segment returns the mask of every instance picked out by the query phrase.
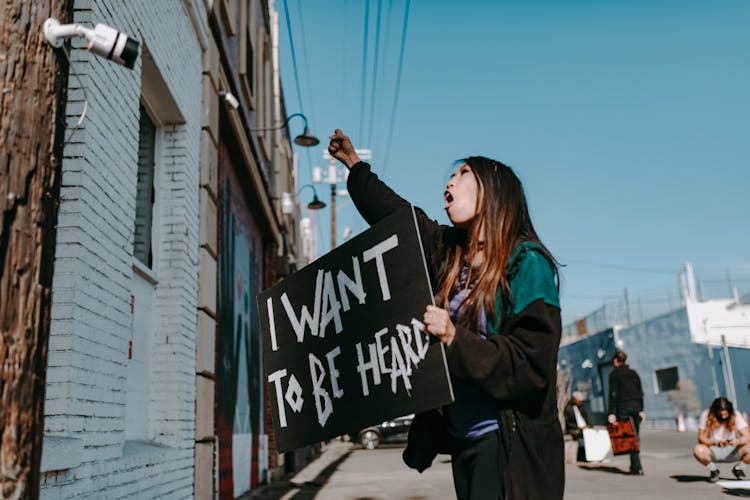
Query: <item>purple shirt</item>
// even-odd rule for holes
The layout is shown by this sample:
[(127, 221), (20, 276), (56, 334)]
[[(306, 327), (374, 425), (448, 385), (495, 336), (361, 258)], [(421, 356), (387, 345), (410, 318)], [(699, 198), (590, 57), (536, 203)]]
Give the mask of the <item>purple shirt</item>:
[[(498, 414), (496, 401), (477, 386), (473, 382), (456, 378), (451, 375), (451, 381), (453, 386), (455, 401), (446, 407), (448, 430), (452, 436), (462, 438), (476, 438), (499, 428)], [(473, 285), (469, 284), (469, 288), (465, 287), (468, 268), (466, 264), (461, 272), (459, 279), (459, 287), (463, 289), (451, 298), (449, 305), (449, 311), (452, 321), (456, 324), (464, 301)], [(486, 316), (483, 311), (478, 319), (477, 331), (480, 336), (486, 339)]]

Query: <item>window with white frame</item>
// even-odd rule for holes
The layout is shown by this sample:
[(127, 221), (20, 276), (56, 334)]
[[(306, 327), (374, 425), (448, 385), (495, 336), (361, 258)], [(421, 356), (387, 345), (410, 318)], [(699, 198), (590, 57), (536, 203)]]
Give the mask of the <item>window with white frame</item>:
[[(272, 84), (273, 72), (271, 62), (271, 50), (269, 37), (263, 29), (258, 28), (257, 33), (258, 47), (260, 52), (255, 59), (255, 65), (256, 71), (254, 81), (255, 86), (254, 91), (254, 98), (257, 112), (256, 116), (259, 129), (270, 129), (279, 125), (273, 122), (273, 97)], [(267, 130), (258, 132), (258, 136), (260, 140), (261, 149), (266, 160), (270, 160), (273, 131)]]
[(252, 33), (255, 20), (255, 3), (242, 2), (241, 7), (240, 18), (239, 61), (239, 67), (240, 79), (251, 108), (255, 107), (253, 97), (255, 92), (254, 83), (255, 72), (254, 63), (254, 43)]
[(154, 113), (149, 112), (146, 105), (140, 104), (137, 182), (134, 230), (132, 295), (131, 294), (132, 334), (128, 351), (127, 404), (126, 408), (125, 440), (148, 440), (148, 417), (153, 329), (153, 306), (155, 290), (158, 281), (156, 271), (158, 232), (159, 173), (160, 147), (162, 131)]
[[(263, 59), (262, 63), (264, 67), (262, 84), (264, 88), (262, 94), (262, 98), (264, 102), (264, 116), (263, 120), (266, 128), (272, 128), (277, 125), (273, 122), (273, 105), (274, 99), (272, 82), (273, 74), (271, 59), (271, 50), (269, 40), (265, 37), (263, 48)], [(270, 131), (264, 135), (265, 147), (268, 157), (270, 160), (273, 132)]]
[(157, 130), (156, 126), (143, 105), (140, 108), (139, 131), (138, 166), (137, 179), (136, 208), (133, 255), (137, 259), (149, 269), (153, 269), (154, 244), (153, 231), (154, 207), (156, 194), (155, 189), (156, 137)]
[[(264, 34), (261, 30), (257, 30), (259, 34), (257, 38), (261, 57), (255, 57), (253, 62), (255, 67), (255, 73), (253, 93), (257, 111), (256, 116), (258, 128), (271, 127), (265, 122), (267, 102), (264, 94), (265, 68), (263, 57), (264, 53)], [(259, 136), (263, 138), (264, 132), (259, 132)]]

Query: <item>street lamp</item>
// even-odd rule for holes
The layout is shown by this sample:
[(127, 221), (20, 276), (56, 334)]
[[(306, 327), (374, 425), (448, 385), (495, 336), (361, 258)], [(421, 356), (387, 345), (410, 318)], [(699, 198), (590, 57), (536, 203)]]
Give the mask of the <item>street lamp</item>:
[[(345, 182), (349, 171), (345, 171), (344, 177), (340, 177), (335, 159), (325, 150), (323, 157), (330, 161), (328, 171), (328, 179), (325, 181), (330, 184), (331, 192), (331, 251), (336, 247), (336, 201), (337, 191), (336, 186), (338, 182)], [(371, 159), (372, 154), (370, 149), (357, 149), (356, 152), (362, 161)], [(313, 182), (323, 182), (322, 175), (322, 170), (318, 167), (313, 167)], [(341, 194), (346, 195), (346, 190), (342, 190)]]
[(301, 113), (296, 113), (287, 117), (281, 126), (268, 128), (250, 129), (250, 131), (269, 131), (282, 129), (287, 126), (290, 119), (299, 116), (304, 120), (304, 133), (295, 137), (293, 142), (298, 145), (304, 147), (310, 147), (318, 145), (320, 141), (318, 138), (310, 134), (307, 119), (305, 115)]
[(307, 205), (308, 209), (314, 210), (318, 210), (326, 207), (326, 204), (318, 198), (315, 188), (310, 184), (306, 185), (302, 187), (308, 186), (312, 188), (314, 192), (314, 197), (312, 201)]
[[(336, 209), (337, 183), (346, 181), (346, 175), (340, 177), (336, 164), (336, 160), (332, 157), (328, 156), (330, 163), (328, 170), (328, 177), (324, 180), (322, 177), (322, 168), (313, 166), (312, 175), (313, 182), (322, 183), (324, 182), (330, 184), (331, 224), (330, 228), (331, 232), (331, 251), (336, 247)], [(347, 195), (347, 191), (345, 189), (338, 192), (338, 194)]]
[[(326, 207), (326, 204), (318, 198), (315, 187), (311, 184), (306, 184), (301, 187), (297, 193), (297, 196), (305, 187), (309, 187), (313, 190), (314, 196), (313, 200), (307, 204), (307, 208), (313, 210), (318, 210)], [(283, 192), (281, 200), (282, 206), (282, 213), (287, 214), (292, 214), (294, 211), (294, 203), (292, 199), (292, 194), (287, 192)]]

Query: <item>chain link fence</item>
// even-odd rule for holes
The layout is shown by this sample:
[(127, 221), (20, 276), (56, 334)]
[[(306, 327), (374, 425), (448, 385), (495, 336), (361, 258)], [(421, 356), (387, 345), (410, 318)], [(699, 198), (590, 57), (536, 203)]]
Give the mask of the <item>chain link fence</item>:
[[(675, 289), (659, 289), (630, 292), (625, 290), (621, 297), (605, 299), (600, 307), (585, 316), (565, 325), (563, 329), (563, 339), (570, 339), (581, 335), (592, 334), (617, 325), (626, 326), (640, 323), (682, 307), (685, 303), (681, 292), (675, 285)], [(730, 271), (711, 271), (697, 272), (695, 278), (697, 294), (700, 300), (741, 299), (750, 293), (750, 269)]]

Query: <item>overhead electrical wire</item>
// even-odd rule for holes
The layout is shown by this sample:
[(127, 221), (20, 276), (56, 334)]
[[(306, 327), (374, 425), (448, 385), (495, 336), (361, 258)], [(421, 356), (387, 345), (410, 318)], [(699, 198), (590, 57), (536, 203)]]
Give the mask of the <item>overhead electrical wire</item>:
[[(302, 102), (302, 97), (299, 74), (294, 41), (292, 31), (288, 5), (287, 0), (283, 0), (285, 16), (293, 65), (294, 74), (299, 108), (299, 113), (304, 114)], [(312, 173), (312, 160), (309, 148), (305, 148), (305, 153), (307, 158), (308, 168)], [(303, 44), (304, 42), (304, 30), (303, 32)], [(300, 8), (300, 19), (302, 14)], [(309, 79), (308, 81), (308, 87), (309, 85)]]
[(561, 259), (562, 262), (571, 263), (592, 267), (625, 271), (658, 274), (668, 274), (673, 275), (679, 273), (681, 269), (664, 269), (644, 268), (625, 266), (614, 264), (591, 262), (573, 259)]
[(401, 36), (400, 50), (395, 89), (390, 123), (384, 156), (383, 157), (383, 174), (387, 169), (389, 164), (388, 162), (395, 124), (398, 101), (400, 90), (407, 33), (410, 5), (410, 0), (406, 0), (404, 18)]
[(367, 60), (369, 37), (369, 0), (365, 0), (364, 30), (362, 62), (362, 82), (361, 87), (360, 110), (359, 143), (361, 143), (363, 138), (364, 120), (365, 97), (365, 93), (367, 69)]
[[(349, 68), (348, 63), (349, 59), (345, 50), (341, 50), (341, 62), (342, 76), (340, 80), (341, 82), (341, 96), (348, 96), (348, 72)], [(344, 19), (342, 32), (343, 36), (343, 42), (340, 47), (346, 47), (347, 43), (349, 40), (348, 32), (349, 20), (349, 0), (344, 0)], [(343, 110), (340, 109), (335, 110), (339, 113)]]
[(300, 85), (298, 68), (295, 49), (295, 44), (294, 44), (287, 0), (283, 0), (284, 5), (285, 17), (287, 28), (292, 59), (299, 107), (300, 109), (300, 113), (303, 113), (302, 98)]
[(381, 24), (382, 0), (378, 0), (377, 8), (375, 42), (373, 68), (373, 80), (371, 89), (370, 106), (370, 111), (368, 116), (369, 128), (367, 142), (364, 143), (365, 147), (371, 147), (374, 127), (375, 100), (376, 96), (377, 81), (380, 38)]
[[(302, 39), (302, 45), (303, 57), (305, 61), (310, 61), (307, 57), (306, 50), (307, 45), (305, 32), (302, 8), (300, 0), (297, 0), (298, 13), (300, 28)], [(309, 97), (311, 117), (315, 117), (317, 116), (315, 112), (310, 75), (309, 64), (308, 64), (305, 72), (305, 76)], [(305, 154), (307, 159), (308, 167), (312, 173), (312, 165), (313, 163), (310, 148), (305, 148)], [(300, 113), (301, 109), (301, 103), (300, 106)]]
[(301, 0), (297, 0), (299, 22), (302, 39), (303, 60), (307, 62), (307, 67), (304, 73), (310, 99), (309, 99), (311, 119), (317, 116), (314, 105), (313, 92), (311, 82), (309, 66), (309, 60), (306, 53), (307, 42), (306, 37)]

